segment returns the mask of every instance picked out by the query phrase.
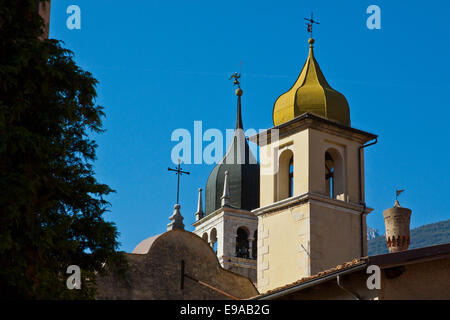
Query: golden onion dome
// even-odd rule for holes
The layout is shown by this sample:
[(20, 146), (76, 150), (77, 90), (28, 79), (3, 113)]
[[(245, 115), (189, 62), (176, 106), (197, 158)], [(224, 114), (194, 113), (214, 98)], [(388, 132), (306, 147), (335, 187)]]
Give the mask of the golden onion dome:
[(308, 58), (301, 72), (296, 81), (290, 90), (278, 97), (274, 105), (273, 112), (273, 121), (275, 126), (289, 121), (302, 114), (307, 112), (316, 114), (350, 127), (350, 114), (348, 102), (344, 96), (329, 85), (324, 76), (314, 56), (313, 47), (314, 39), (310, 38), (309, 41), (310, 46)]

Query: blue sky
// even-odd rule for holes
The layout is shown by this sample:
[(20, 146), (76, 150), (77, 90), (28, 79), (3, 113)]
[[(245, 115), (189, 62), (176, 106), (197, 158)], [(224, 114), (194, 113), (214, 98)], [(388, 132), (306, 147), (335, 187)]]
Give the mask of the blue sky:
[[(315, 55), (330, 85), (344, 94), (349, 102), (353, 127), (379, 135), (378, 143), (366, 150), (366, 202), (374, 211), (368, 216), (368, 225), (385, 232), (382, 211), (393, 205), (396, 187), (407, 190), (400, 198), (401, 204), (412, 209), (412, 227), (447, 219), (450, 215), (448, 204), (450, 183), (447, 163), (450, 158), (450, 108), (450, 40), (447, 22), (450, 2), (446, 1), (301, 1), (230, 1), (52, 0), (50, 37), (64, 41), (66, 47), (74, 52), (77, 63), (99, 80), (97, 103), (105, 107), (104, 134), (93, 136), (99, 145), (96, 165), (97, 179), (118, 191), (107, 198), (113, 206), (105, 218), (116, 223), (120, 233), (121, 250), (129, 252), (144, 238), (164, 232), (176, 201), (176, 176), (168, 173), (167, 167), (171, 165), (171, 150), (177, 144), (170, 139), (174, 129), (183, 128), (193, 131), (194, 121), (203, 120), (203, 130), (233, 128), (235, 123), (236, 99), (229, 75), (238, 70), (242, 60), (243, 118), (245, 128), (262, 129), (272, 127), (272, 108), (276, 98), (290, 88), (304, 64), (308, 51), (306, 26), (303, 18), (313, 12), (321, 24), (314, 29)], [(204, 188), (212, 165), (185, 165), (192, 175), (182, 178), (180, 202), (186, 228), (192, 230), (199, 186)], [(66, 27), (67, 7), (73, 3), (81, 8), (81, 30), (70, 30)], [(373, 3), (381, 8), (381, 30), (368, 30), (366, 8)]]

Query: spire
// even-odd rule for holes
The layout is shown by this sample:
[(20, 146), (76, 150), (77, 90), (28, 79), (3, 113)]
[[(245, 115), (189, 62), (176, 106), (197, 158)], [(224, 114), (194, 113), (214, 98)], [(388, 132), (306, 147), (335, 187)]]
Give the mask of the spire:
[(202, 203), (202, 188), (199, 188), (198, 203), (198, 208), (196, 214), (195, 212), (196, 220), (197, 221), (203, 218), (204, 215)]
[(240, 83), (239, 78), (240, 80), (241, 74), (236, 72), (230, 77), (230, 80), (234, 79), (233, 81), (233, 85), (238, 87), (235, 92), (238, 98), (237, 101), (237, 112), (236, 129), (243, 129), (241, 111), (241, 97), (243, 93), (243, 91), (240, 87)]
[(236, 130), (239, 129), (243, 129), (242, 119), (241, 110), (241, 97), (243, 93), (243, 91), (241, 88), (237, 88), (239, 89), (236, 89), (235, 93), (237, 96), (237, 115), (236, 126)]
[(174, 209), (172, 216), (168, 219), (172, 221), (168, 224), (167, 231), (176, 230), (184, 230), (183, 218), (180, 212), (180, 206), (179, 204), (175, 204)]
[(314, 54), (314, 46), (315, 40), (311, 37), (308, 41), (309, 45), (309, 54), (300, 74), (293, 86), (276, 100), (273, 110), (273, 117), (274, 125), (279, 125), (291, 120), (304, 113), (313, 113), (350, 127), (350, 113), (348, 103), (344, 96), (329, 85), (316, 60)]
[(222, 207), (229, 206), (230, 198), (229, 188), (228, 183), (228, 171), (225, 171), (225, 175), (223, 191), (223, 195), (221, 198), (221, 205)]
[[(233, 84), (237, 87), (235, 93), (237, 97), (237, 106), (236, 127), (231, 141), (223, 158), (212, 170), (208, 178), (205, 193), (205, 216), (225, 206), (246, 210), (251, 210), (259, 207), (259, 198), (258, 193), (253, 191), (259, 189), (259, 164), (251, 151), (244, 132), (243, 127), (241, 111), (241, 97), (243, 93), (239, 83), (240, 74), (236, 72), (230, 77), (230, 80), (234, 79)], [(225, 171), (229, 171), (227, 181), (225, 181)], [(230, 191), (228, 184), (233, 187)]]

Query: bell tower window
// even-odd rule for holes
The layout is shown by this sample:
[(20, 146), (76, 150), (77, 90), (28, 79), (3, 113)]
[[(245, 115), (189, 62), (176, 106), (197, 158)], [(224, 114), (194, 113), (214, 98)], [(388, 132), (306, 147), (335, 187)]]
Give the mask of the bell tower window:
[(293, 157), (291, 157), (289, 164), (289, 197), (292, 197), (293, 195)]
[(334, 198), (334, 175), (335, 171), (334, 164), (333, 160), (331, 156), (327, 151), (325, 154), (325, 170), (326, 190), (327, 194), (330, 198)]
[(236, 257), (243, 258), (249, 258), (249, 243), (248, 236), (249, 236), (247, 232), (244, 228), (241, 227), (237, 229), (236, 250)]
[(281, 200), (292, 197), (294, 193), (294, 185), (293, 181), (294, 173), (293, 156), (293, 152), (289, 149), (282, 151), (279, 157), (279, 164), (277, 176), (277, 182), (278, 186), (277, 191), (277, 197), (278, 201)]
[(345, 188), (344, 169), (343, 160), (340, 152), (333, 148), (330, 148), (325, 154), (325, 190), (327, 195), (332, 199), (345, 200)]
[(210, 233), (210, 239), (209, 243), (211, 247), (214, 251), (216, 254), (217, 252), (217, 230), (214, 228), (213, 228)]

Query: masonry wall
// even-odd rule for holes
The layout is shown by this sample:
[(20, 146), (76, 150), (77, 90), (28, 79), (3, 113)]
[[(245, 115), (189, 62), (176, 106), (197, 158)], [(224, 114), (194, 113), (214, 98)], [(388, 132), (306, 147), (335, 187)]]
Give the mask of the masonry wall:
[(207, 233), (209, 243), (211, 239), (211, 233), (214, 228), (217, 232), (217, 256), (223, 268), (245, 276), (250, 278), (252, 282), (256, 282), (256, 260), (252, 259), (236, 258), (236, 241), (238, 228), (243, 227), (249, 234), (249, 252), (251, 257), (254, 238), (254, 234), (257, 229), (257, 218), (248, 211), (231, 208), (222, 208), (195, 223), (195, 229), (194, 233), (200, 237)]
[(218, 293), (187, 278), (184, 281), (184, 289), (180, 289), (181, 279), (181, 260), (185, 260), (185, 273), (195, 278), (218, 288), (238, 298), (247, 298), (258, 294), (256, 289), (248, 278), (223, 269), (220, 265), (213, 250), (204, 240), (190, 232), (178, 230), (173, 230), (163, 234), (154, 241), (147, 254), (125, 254), (130, 266), (124, 280), (115, 274), (97, 278), (98, 290), (97, 299), (155, 299), (159, 300), (172, 299), (198, 299), (202, 300), (217, 299), (229, 299), (228, 297)]

